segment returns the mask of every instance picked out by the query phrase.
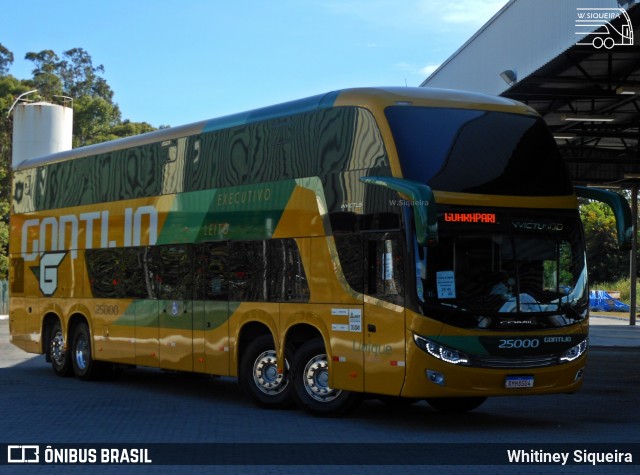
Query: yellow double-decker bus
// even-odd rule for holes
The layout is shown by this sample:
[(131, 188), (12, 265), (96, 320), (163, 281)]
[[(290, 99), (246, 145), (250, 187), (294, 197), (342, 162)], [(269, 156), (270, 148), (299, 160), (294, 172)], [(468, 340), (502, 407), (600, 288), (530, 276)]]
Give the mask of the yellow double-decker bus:
[[(119, 367), (141, 366), (237, 377), (244, 392), (261, 407), (284, 408), (296, 403), (313, 414), (340, 414), (352, 408), (364, 394), (385, 398), (425, 399), (439, 411), (473, 410), (488, 397), (574, 392), (581, 386), (588, 339), (588, 298), (584, 243), (575, 194), (549, 130), (531, 108), (509, 100), (467, 93), (419, 88), (347, 89), (245, 113), (27, 160), (14, 169), (10, 234), (10, 331), (12, 343), (28, 352), (45, 354), (57, 375), (93, 379)], [(618, 195), (607, 196), (620, 211), (625, 203)], [(623, 219), (620, 234), (629, 233)]]

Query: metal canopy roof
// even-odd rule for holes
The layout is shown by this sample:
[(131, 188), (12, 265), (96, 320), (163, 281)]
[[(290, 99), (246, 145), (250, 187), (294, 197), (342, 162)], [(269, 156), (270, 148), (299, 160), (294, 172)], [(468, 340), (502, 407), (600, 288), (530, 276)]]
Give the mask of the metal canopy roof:
[[(631, 181), (637, 182), (640, 177), (640, 45), (616, 45), (609, 49), (585, 45), (574, 45), (528, 76), (516, 82), (500, 95), (524, 102), (538, 111), (543, 117), (553, 132), (575, 184), (624, 185)], [(640, 5), (633, 5), (627, 12), (633, 26), (635, 43), (640, 43)], [(611, 24), (619, 28), (626, 19), (618, 16)]]

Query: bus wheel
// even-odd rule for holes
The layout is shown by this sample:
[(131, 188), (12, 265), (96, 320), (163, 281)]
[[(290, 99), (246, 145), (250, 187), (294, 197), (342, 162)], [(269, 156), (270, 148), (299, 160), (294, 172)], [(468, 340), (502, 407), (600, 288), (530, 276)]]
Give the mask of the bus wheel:
[(73, 373), (69, 352), (65, 350), (65, 339), (60, 322), (56, 321), (51, 330), (48, 348), (49, 356), (54, 373), (59, 376), (64, 377), (71, 376)]
[(86, 380), (90, 380), (95, 378), (98, 372), (98, 363), (92, 359), (91, 348), (91, 340), (89, 328), (85, 322), (81, 322), (75, 327), (72, 345), (72, 353), (71, 357), (74, 373), (79, 379)]
[(475, 409), (485, 402), (487, 398), (485, 397), (474, 397), (448, 398), (427, 398), (426, 400), (428, 404), (439, 412), (448, 413), (463, 413), (471, 411)]
[(295, 354), (292, 371), (292, 380), (294, 391), (294, 396), (299, 406), (309, 413), (320, 416), (335, 416), (343, 414), (354, 408), (360, 399), (360, 394), (349, 391), (331, 388), (328, 383), (329, 381), (328, 360), (322, 339), (314, 339), (302, 345)]
[(270, 335), (263, 335), (250, 343), (243, 354), (240, 367), (239, 383), (242, 391), (248, 395), (256, 405), (264, 408), (277, 409), (283, 409), (291, 407), (294, 403), (292, 397), (292, 389), (289, 379), (289, 361), (285, 358), (284, 367), (281, 373), (278, 367), (273, 341)]

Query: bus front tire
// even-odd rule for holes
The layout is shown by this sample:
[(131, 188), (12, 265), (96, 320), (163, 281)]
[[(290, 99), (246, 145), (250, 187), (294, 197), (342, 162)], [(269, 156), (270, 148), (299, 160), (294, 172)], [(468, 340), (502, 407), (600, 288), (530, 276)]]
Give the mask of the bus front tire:
[(66, 377), (73, 375), (73, 370), (69, 351), (65, 347), (66, 342), (62, 327), (59, 321), (57, 321), (52, 325), (48, 347), (48, 358), (50, 359), (54, 373), (59, 376)]
[(291, 353), (285, 349), (285, 360), (284, 367), (281, 371), (277, 364), (273, 340), (270, 335), (263, 335), (250, 343), (244, 352), (241, 360), (239, 381), (242, 391), (249, 396), (254, 403), (260, 407), (270, 409), (287, 409), (294, 405), (292, 394), (292, 386), (289, 379), (289, 364), (286, 355)]
[(295, 354), (292, 371), (293, 394), (299, 406), (308, 413), (318, 416), (336, 416), (341, 415), (353, 409), (360, 400), (360, 394), (345, 390), (334, 389), (329, 386), (328, 360), (323, 341), (319, 338), (307, 342), (300, 347)]
[(445, 397), (443, 398), (427, 398), (426, 400), (428, 404), (439, 412), (451, 414), (468, 412), (474, 410), (486, 401), (487, 397), (462, 397), (458, 398), (450, 397)]

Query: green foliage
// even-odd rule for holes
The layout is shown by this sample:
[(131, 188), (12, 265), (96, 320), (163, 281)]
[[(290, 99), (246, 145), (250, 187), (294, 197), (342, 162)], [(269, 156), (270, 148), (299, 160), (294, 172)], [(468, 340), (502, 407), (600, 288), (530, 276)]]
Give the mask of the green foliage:
[(120, 113), (119, 108), (102, 97), (82, 96), (74, 101), (74, 127), (73, 144), (74, 148), (96, 143), (107, 141), (115, 138), (111, 130), (120, 123)]
[[(10, 169), (12, 129), (12, 118), (6, 115), (16, 97), (29, 90), (28, 86), (12, 76), (6, 75), (6, 71), (1, 64), (9, 65), (13, 60), (13, 55), (0, 44), (0, 281), (8, 276), (8, 261), (7, 257), (9, 229), (9, 199), (11, 191), (11, 174)], [(9, 58), (12, 60), (3, 63), (3, 58)]]
[(29, 97), (57, 103), (61, 96), (73, 99), (74, 119), (74, 129), (73, 146), (77, 147), (151, 131), (153, 127), (146, 122), (136, 123), (121, 119), (121, 113), (117, 104), (113, 102), (114, 93), (103, 76), (104, 69), (102, 65), (94, 66), (90, 55), (83, 48), (76, 48), (63, 52), (61, 57), (51, 50), (27, 53), (25, 58), (34, 64), (31, 78), (22, 80), (9, 75), (9, 70), (14, 60), (13, 53), (0, 43), (0, 279), (6, 278), (8, 259), (9, 212), (11, 189), (10, 183), (11, 177), (10, 164), (11, 160), (12, 116), (7, 117), (7, 113), (19, 95), (33, 89), (38, 89), (38, 94)]
[(58, 56), (51, 50), (44, 50), (38, 53), (28, 52), (24, 58), (33, 62), (36, 67), (32, 72), (33, 78), (30, 82), (33, 88), (38, 89), (40, 95), (47, 101), (52, 102), (55, 95), (62, 95), (62, 82), (58, 74), (58, 71), (60, 62)]
[(629, 275), (629, 251), (621, 251), (617, 243), (615, 218), (610, 208), (601, 202), (593, 201), (586, 201), (580, 204), (580, 213), (585, 232), (587, 256), (588, 273), (592, 281), (616, 281)]
[(8, 74), (9, 67), (11, 66), (14, 60), (13, 53), (1, 44), (0, 45), (0, 77)]
[(616, 291), (620, 291), (620, 300), (625, 303), (630, 304), (631, 286), (631, 282), (629, 278), (623, 278), (616, 281), (604, 282), (592, 282), (589, 287), (594, 290)]

